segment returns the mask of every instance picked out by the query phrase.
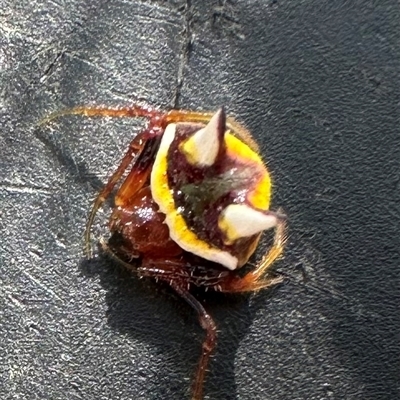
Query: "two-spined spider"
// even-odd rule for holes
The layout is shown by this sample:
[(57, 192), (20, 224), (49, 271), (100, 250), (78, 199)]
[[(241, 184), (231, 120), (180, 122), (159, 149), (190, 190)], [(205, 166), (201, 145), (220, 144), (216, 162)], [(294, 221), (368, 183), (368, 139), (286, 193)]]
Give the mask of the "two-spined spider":
[[(51, 115), (42, 122), (47, 122), (62, 115), (79, 114), (87, 116), (120, 117), (142, 117), (148, 120), (148, 126), (132, 140), (120, 164), (96, 198), (88, 219), (85, 235), (87, 255), (91, 257), (90, 242), (90, 232), (96, 213), (127, 171), (127, 175), (115, 195), (115, 205), (109, 223), (111, 238), (103, 247), (130, 269), (134, 269), (139, 276), (155, 278), (168, 284), (193, 307), (206, 334), (192, 390), (192, 400), (203, 399), (203, 386), (206, 369), (216, 343), (216, 326), (212, 318), (191, 292), (193, 287), (200, 287), (221, 292), (234, 293), (257, 291), (283, 281), (280, 277), (266, 277), (269, 268), (282, 253), (285, 240), (285, 215), (270, 210), (271, 185), (269, 173), (259, 154), (258, 147), (247, 130), (233, 119), (226, 116), (223, 107), (214, 114), (200, 112), (177, 110), (163, 112), (147, 106), (136, 105), (124, 108), (79, 107)], [(242, 275), (238, 270), (245, 265), (257, 247), (262, 231), (275, 227), (275, 234), (273, 244), (253, 270)]]

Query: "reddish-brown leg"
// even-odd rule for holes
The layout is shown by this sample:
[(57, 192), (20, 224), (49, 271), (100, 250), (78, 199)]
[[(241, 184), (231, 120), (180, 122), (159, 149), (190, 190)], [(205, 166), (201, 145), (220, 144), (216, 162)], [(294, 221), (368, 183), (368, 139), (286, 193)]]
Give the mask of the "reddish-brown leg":
[(161, 280), (167, 282), (197, 313), (201, 327), (207, 332), (202, 345), (202, 351), (193, 383), (191, 400), (203, 400), (203, 391), (205, 376), (210, 357), (215, 348), (217, 339), (216, 329), (216, 325), (213, 319), (203, 306), (189, 291), (191, 284), (191, 274), (186, 265), (181, 261), (173, 259), (151, 260), (143, 261), (141, 266), (137, 267), (123, 260), (110, 249), (107, 243), (102, 239), (100, 242), (104, 251), (129, 270), (137, 273), (142, 277), (148, 277)]
[(283, 281), (281, 277), (268, 278), (264, 276), (266, 272), (282, 254), (286, 238), (285, 232), (286, 224), (284, 219), (280, 219), (275, 229), (274, 241), (272, 246), (257, 265), (255, 269), (249, 272), (242, 277), (238, 276), (234, 271), (223, 277), (221, 281), (212, 288), (217, 291), (233, 293), (242, 292), (250, 292), (255, 291), (272, 286)]
[(196, 278), (192, 275), (198, 267), (194, 267), (186, 264), (183, 261), (171, 259), (163, 260), (143, 260), (142, 265), (137, 269), (138, 275), (143, 276), (150, 277), (165, 281), (197, 312), (200, 325), (205, 331), (205, 337), (202, 346), (202, 351), (193, 383), (191, 400), (203, 400), (203, 391), (205, 376), (210, 357), (215, 348), (217, 339), (216, 328), (215, 322), (203, 306), (189, 291), (192, 284), (198, 284)]
[(122, 192), (119, 200), (123, 202), (127, 195), (133, 193), (141, 188), (145, 179), (148, 175), (148, 170), (144, 166), (144, 157), (148, 163), (148, 152), (150, 145), (146, 144), (149, 139), (160, 134), (162, 129), (165, 125), (165, 115), (157, 110), (149, 106), (135, 105), (128, 107), (116, 108), (81, 106), (53, 113), (39, 122), (40, 126), (60, 117), (70, 115), (83, 115), (89, 117), (132, 117), (134, 118), (141, 117), (150, 119), (149, 127), (144, 131), (133, 139), (119, 166), (110, 177), (107, 183), (97, 196), (95, 200), (87, 221), (84, 235), (85, 241), (85, 251), (88, 258), (91, 258), (92, 254), (90, 240), (91, 227), (97, 212), (131, 163), (134, 158), (139, 154), (145, 153), (141, 160), (139, 155), (136, 160), (140, 162), (140, 167), (136, 172), (132, 170), (129, 176)]
[[(97, 196), (95, 200), (88, 218), (84, 234), (85, 242), (85, 249), (88, 259), (92, 256), (90, 240), (91, 229), (96, 213), (110, 194), (120, 179), (135, 157), (130, 173), (123, 185), (123, 190), (120, 195), (116, 197), (116, 204), (119, 205), (124, 203), (129, 196), (133, 194), (142, 187), (150, 171), (152, 159), (148, 156), (155, 151), (158, 139), (157, 136), (162, 132), (157, 128), (148, 128), (133, 139), (119, 166), (110, 177), (107, 183)], [(138, 164), (139, 168), (135, 168)]]
[(134, 105), (130, 106), (117, 108), (108, 107), (90, 106), (80, 106), (55, 112), (44, 118), (37, 125), (44, 125), (60, 117), (70, 115), (83, 115), (89, 117), (130, 117), (136, 118), (141, 117), (149, 119), (155, 123), (164, 119), (165, 114), (147, 105)]
[(203, 400), (203, 390), (206, 371), (210, 357), (215, 348), (217, 339), (215, 322), (199, 301), (184, 287), (179, 285), (172, 281), (170, 285), (197, 313), (201, 327), (206, 331), (206, 335), (202, 345), (202, 351), (192, 388), (192, 400)]

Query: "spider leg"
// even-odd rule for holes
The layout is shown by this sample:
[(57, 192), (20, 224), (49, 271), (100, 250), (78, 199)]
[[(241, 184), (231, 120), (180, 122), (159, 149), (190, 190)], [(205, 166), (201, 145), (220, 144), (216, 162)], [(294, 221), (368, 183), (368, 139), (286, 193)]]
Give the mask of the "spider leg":
[(158, 118), (161, 120), (164, 114), (157, 110), (149, 106), (143, 105), (132, 105), (132, 106), (117, 108), (93, 106), (80, 106), (55, 112), (40, 120), (38, 124), (39, 126), (44, 125), (60, 117), (70, 115), (83, 115), (89, 117), (135, 117), (133, 118), (142, 117), (152, 119), (154, 120)]
[(103, 252), (107, 254), (109, 257), (128, 270), (128, 271), (137, 273), (138, 268), (137, 267), (137, 266), (131, 263), (129, 263), (124, 260), (111, 249), (106, 240), (102, 237), (99, 240), (99, 242)]
[(91, 229), (96, 214), (98, 210), (102, 205), (133, 160), (135, 158), (130, 171), (125, 181), (118, 192), (116, 199), (116, 205), (125, 204), (127, 198), (137, 192), (144, 184), (150, 172), (152, 161), (151, 155), (157, 149), (160, 138), (161, 131), (156, 128), (148, 128), (133, 139), (119, 166), (110, 177), (107, 183), (97, 196), (94, 202), (90, 213), (87, 222), (84, 235), (85, 243), (85, 251), (88, 258), (91, 258), (92, 254), (90, 241)]
[(269, 278), (264, 276), (268, 270), (281, 255), (282, 255), (286, 238), (285, 232), (286, 224), (284, 219), (280, 219), (275, 229), (274, 241), (272, 246), (257, 265), (255, 269), (249, 272), (242, 277), (237, 276), (232, 273), (224, 277), (214, 288), (214, 289), (218, 291), (234, 293), (235, 292), (248, 292), (255, 291), (272, 286), (283, 281), (283, 277), (277, 277)]
[[(140, 153), (132, 166), (128, 175), (116, 194), (115, 201), (116, 206), (128, 207), (134, 194), (140, 190), (146, 182), (150, 174), (154, 159), (160, 143), (163, 131), (155, 128), (142, 133), (141, 136), (144, 141), (143, 146)], [(144, 137), (147, 133), (148, 138)]]
[(149, 259), (143, 261), (142, 265), (137, 270), (140, 277), (150, 277), (154, 279), (159, 279), (169, 284), (175, 291), (182, 298), (197, 312), (200, 325), (205, 331), (205, 337), (203, 342), (201, 355), (193, 383), (191, 400), (203, 400), (203, 391), (205, 376), (210, 357), (215, 348), (217, 339), (216, 324), (210, 315), (199, 301), (189, 292), (193, 278), (185, 263), (180, 260), (174, 259), (153, 260)]
[[(134, 158), (137, 156), (136, 160), (120, 194), (119, 200), (123, 202), (129, 194), (133, 194), (142, 187), (145, 179), (148, 175), (147, 168), (144, 167), (144, 157), (149, 164), (147, 149), (151, 146), (146, 145), (148, 139), (158, 135), (164, 124), (164, 114), (157, 110), (149, 106), (143, 105), (133, 105), (129, 107), (117, 108), (84, 106), (80, 106), (56, 112), (42, 119), (38, 124), (40, 126), (48, 123), (60, 117), (70, 115), (83, 115), (89, 117), (142, 117), (150, 119), (150, 123), (148, 128), (132, 140), (128, 149), (118, 167), (111, 176), (105, 186), (96, 197), (87, 221), (84, 235), (85, 245), (85, 252), (88, 258), (91, 258), (92, 252), (90, 241), (90, 233), (96, 213), (110, 194)], [(137, 161), (141, 167), (136, 173), (134, 169)], [(138, 183), (133, 184), (136, 178)], [(143, 154), (142, 158), (139, 157)]]
[(172, 281), (170, 285), (197, 313), (201, 327), (206, 331), (206, 335), (202, 345), (202, 351), (192, 388), (192, 396), (191, 400), (203, 400), (203, 389), (206, 371), (210, 357), (215, 348), (217, 339), (216, 328), (216, 324), (210, 315), (199, 301), (184, 287)]

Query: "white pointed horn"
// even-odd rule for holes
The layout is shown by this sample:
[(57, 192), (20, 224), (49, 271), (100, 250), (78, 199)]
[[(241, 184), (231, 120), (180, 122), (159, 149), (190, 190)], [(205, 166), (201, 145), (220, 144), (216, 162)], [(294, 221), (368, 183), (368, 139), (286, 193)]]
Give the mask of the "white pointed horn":
[(254, 209), (249, 206), (242, 204), (231, 204), (224, 209), (219, 219), (219, 227), (224, 233), (229, 242), (232, 242), (243, 237), (248, 237), (261, 232), (264, 230), (270, 229), (276, 226), (280, 217), (278, 214), (270, 211), (259, 211)]
[(222, 107), (214, 114), (206, 126), (195, 133), (181, 145), (180, 149), (185, 155), (189, 163), (193, 165), (206, 166), (210, 166), (214, 164), (218, 156), (220, 149), (223, 144), (224, 136), (226, 128), (226, 117), (224, 109)]

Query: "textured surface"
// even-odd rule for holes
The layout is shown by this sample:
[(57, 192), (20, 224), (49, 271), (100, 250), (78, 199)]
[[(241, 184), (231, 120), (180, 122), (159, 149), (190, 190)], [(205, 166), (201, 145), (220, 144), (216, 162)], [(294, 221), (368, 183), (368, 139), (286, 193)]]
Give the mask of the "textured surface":
[[(0, 0), (0, 361), (0, 399), (189, 399), (188, 389), (200, 349), (202, 333), (190, 308), (168, 291), (138, 280), (106, 260), (82, 261), (82, 232), (91, 200), (116, 165), (122, 152), (139, 125), (135, 121), (65, 118), (39, 130), (33, 125), (47, 113), (77, 104), (126, 104), (139, 97), (162, 107), (176, 105), (183, 108), (214, 109), (222, 104), (247, 124), (261, 144), (275, 181), (274, 207), (282, 206), (290, 217), (290, 234), (286, 256), (276, 267), (289, 278), (283, 286), (253, 297), (209, 296), (206, 302), (220, 329), (218, 348), (211, 365), (206, 387), (206, 398), (214, 400), (337, 399), (382, 400), (399, 398), (399, 301), (400, 151), (399, 146), (400, 62), (399, 7), (397, 1), (262, 0), (185, 2), (181, 1), (26, 1)], [(101, 211), (95, 230), (98, 236), (107, 217)]]

